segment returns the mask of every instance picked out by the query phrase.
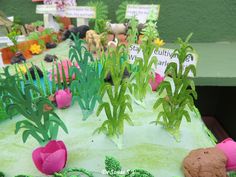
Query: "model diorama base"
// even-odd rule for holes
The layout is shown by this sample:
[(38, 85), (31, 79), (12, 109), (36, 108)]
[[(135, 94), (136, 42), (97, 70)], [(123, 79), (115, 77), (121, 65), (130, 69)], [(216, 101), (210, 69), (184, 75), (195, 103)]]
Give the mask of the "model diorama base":
[[(142, 168), (151, 172), (154, 176), (163, 177), (182, 177), (182, 162), (184, 158), (191, 150), (202, 147), (209, 147), (214, 146), (204, 129), (204, 126), (199, 116), (191, 112), (192, 123), (188, 123), (184, 120), (181, 126), (181, 141), (177, 142), (170, 134), (161, 127), (149, 123), (156, 119), (157, 114), (151, 109), (156, 97), (156, 93), (151, 93), (146, 96), (145, 102), (146, 108), (141, 107), (134, 103), (133, 108), (134, 112), (130, 114), (135, 126), (125, 126), (125, 130), (123, 138), (123, 145), (122, 149), (117, 148), (117, 145), (103, 134), (97, 134), (93, 135), (94, 130), (100, 126), (102, 121), (107, 116), (103, 113), (97, 118), (95, 112), (85, 121), (82, 121), (83, 115), (77, 103), (65, 110), (57, 110), (58, 114), (69, 129), (69, 135), (59, 132), (58, 140), (62, 139), (66, 145), (68, 150), (68, 156), (67, 167), (85, 168), (92, 171), (96, 177), (104, 176), (105, 169), (104, 164), (105, 156), (108, 155), (116, 157), (126, 169), (125, 170), (136, 168)], [(1, 123), (0, 140), (0, 149), (1, 165), (0, 169), (8, 176), (12, 176), (22, 174), (37, 176), (44, 176), (36, 168), (32, 162), (31, 152), (38, 147), (37, 143), (32, 137), (24, 144), (21, 138), (21, 134), (14, 135), (15, 123), (23, 117), (18, 115), (11, 120), (7, 120)]]

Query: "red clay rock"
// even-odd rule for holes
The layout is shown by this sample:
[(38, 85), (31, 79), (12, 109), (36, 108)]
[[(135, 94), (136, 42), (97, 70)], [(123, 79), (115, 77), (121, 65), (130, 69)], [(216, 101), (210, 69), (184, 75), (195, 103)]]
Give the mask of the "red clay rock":
[(197, 149), (190, 152), (183, 162), (183, 169), (185, 177), (227, 177), (226, 170), (226, 163), (227, 159), (223, 152), (215, 148), (209, 148), (203, 149)]

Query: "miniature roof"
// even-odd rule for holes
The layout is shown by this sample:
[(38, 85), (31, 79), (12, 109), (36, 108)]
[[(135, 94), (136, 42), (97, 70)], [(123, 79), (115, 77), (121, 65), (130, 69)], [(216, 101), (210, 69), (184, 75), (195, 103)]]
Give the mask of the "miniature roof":
[(0, 16), (0, 25), (7, 26), (11, 26), (13, 24), (12, 21), (11, 21), (6, 18), (2, 16)]

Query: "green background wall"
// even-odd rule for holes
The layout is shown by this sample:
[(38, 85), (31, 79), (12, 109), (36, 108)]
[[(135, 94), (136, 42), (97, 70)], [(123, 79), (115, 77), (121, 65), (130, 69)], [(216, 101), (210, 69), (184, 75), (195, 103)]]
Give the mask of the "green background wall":
[[(147, 4), (152, 3), (157, 3), (161, 5), (160, 15), (159, 22), (159, 28), (160, 34), (162, 38), (169, 42), (173, 42), (177, 36), (184, 37), (191, 32), (195, 32), (192, 41), (197, 42), (204, 42), (227, 41), (236, 41), (236, 0), (155, 0), (149, 1), (141, 0), (137, 0), (138, 2)], [(29, 0), (0, 0), (0, 10), (4, 12), (8, 15), (13, 15), (19, 17), (23, 22), (28, 23), (34, 21), (38, 19), (42, 20), (42, 16), (35, 14), (35, 7), (37, 3), (34, 3)], [(115, 22), (115, 11), (122, 0), (102, 0), (109, 6), (109, 10), (110, 18)], [(79, 0), (78, 3), (80, 6), (86, 4), (89, 0)]]

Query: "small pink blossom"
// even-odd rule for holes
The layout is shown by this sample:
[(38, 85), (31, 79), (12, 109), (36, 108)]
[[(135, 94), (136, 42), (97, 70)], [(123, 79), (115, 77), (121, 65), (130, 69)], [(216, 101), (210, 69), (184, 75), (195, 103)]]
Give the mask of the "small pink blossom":
[(157, 88), (164, 79), (164, 77), (163, 77), (157, 73), (155, 73), (155, 78), (152, 79), (152, 77), (149, 82), (151, 86), (153, 91), (156, 91), (157, 89)]

